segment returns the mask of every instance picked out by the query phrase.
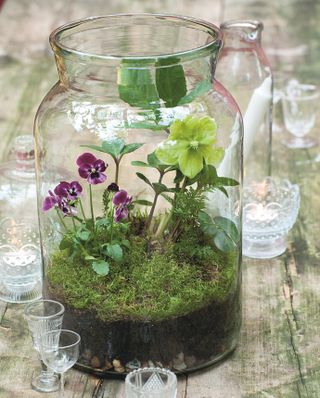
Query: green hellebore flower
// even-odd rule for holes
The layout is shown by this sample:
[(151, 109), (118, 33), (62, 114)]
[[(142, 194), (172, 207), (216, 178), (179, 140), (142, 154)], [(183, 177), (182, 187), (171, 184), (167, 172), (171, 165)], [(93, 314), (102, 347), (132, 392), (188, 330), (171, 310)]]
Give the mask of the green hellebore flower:
[(217, 126), (215, 120), (208, 116), (198, 117), (190, 115), (182, 120), (176, 120), (170, 127), (170, 134), (166, 140), (160, 143), (155, 153), (159, 160), (165, 164), (170, 165), (174, 165), (178, 164), (181, 171), (184, 175), (191, 179), (197, 175), (203, 168), (204, 164), (216, 164), (222, 159), (224, 152), (223, 148), (213, 146), (216, 142), (216, 134)]

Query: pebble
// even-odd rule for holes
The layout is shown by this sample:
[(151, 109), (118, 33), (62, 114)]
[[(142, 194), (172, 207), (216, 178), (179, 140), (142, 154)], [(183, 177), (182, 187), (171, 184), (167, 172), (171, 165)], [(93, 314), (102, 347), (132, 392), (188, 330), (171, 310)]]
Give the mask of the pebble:
[(133, 359), (133, 360), (128, 362), (125, 366), (128, 371), (131, 371), (137, 369), (141, 367), (141, 362), (137, 359)]
[(189, 356), (185, 356), (184, 360), (188, 368), (190, 368), (194, 366), (196, 362), (196, 360), (195, 356), (191, 355)]
[(113, 367), (112, 363), (110, 363), (108, 359), (106, 359), (105, 363), (105, 367), (104, 365), (103, 370), (106, 370), (104, 371), (111, 369)]
[(187, 366), (185, 362), (184, 361), (184, 355), (181, 351), (173, 360), (173, 368), (181, 371), (187, 368)]
[(91, 350), (89, 349), (85, 349), (83, 353), (82, 352), (82, 356), (85, 360), (89, 361), (91, 359), (92, 355)]
[(123, 373), (125, 372), (125, 368), (122, 365), (120, 361), (121, 360), (114, 359), (112, 362), (112, 364), (114, 368), (115, 371), (119, 373)]
[(90, 363), (91, 363), (91, 366), (95, 368), (99, 368), (100, 366), (100, 360), (97, 356), (93, 356)]

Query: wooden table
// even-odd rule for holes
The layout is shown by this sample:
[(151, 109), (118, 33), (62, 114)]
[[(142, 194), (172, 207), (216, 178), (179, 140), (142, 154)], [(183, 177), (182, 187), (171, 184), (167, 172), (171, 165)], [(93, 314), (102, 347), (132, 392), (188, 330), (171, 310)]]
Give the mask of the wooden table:
[[(309, 150), (289, 150), (280, 143), (287, 136), (284, 131), (274, 134), (273, 159), (273, 173), (299, 184), (301, 191), (301, 207), (298, 221), (290, 234), (287, 253), (270, 261), (243, 259), (243, 325), (239, 347), (231, 358), (217, 366), (179, 379), (178, 398), (280, 398), (308, 398), (320, 396), (320, 270), (320, 147)], [(17, 134), (31, 134), (34, 114), (42, 97), (56, 79), (55, 65), (47, 43), (47, 36), (53, 28), (67, 21), (91, 15), (138, 11), (184, 14), (203, 18), (217, 23), (230, 18), (256, 18), (265, 22), (264, 44), (276, 74), (280, 71), (297, 75), (309, 80), (319, 81), (320, 69), (319, 40), (320, 5), (318, 0), (254, 0), (152, 0), (68, 0), (45, 1), (41, 0), (7, 0), (0, 13), (0, 150), (3, 160), (8, 158), (12, 141)], [(31, 374), (39, 365), (23, 316), (23, 306), (0, 303), (0, 398), (30, 398), (43, 396), (58, 397), (58, 393), (40, 394), (30, 389)], [(66, 397), (75, 397), (115, 398), (123, 396), (123, 383), (119, 381), (102, 380), (71, 369), (67, 374)], [(318, 135), (319, 129), (315, 128), (311, 134)], [(276, 113), (277, 123), (281, 125), (281, 120)]]

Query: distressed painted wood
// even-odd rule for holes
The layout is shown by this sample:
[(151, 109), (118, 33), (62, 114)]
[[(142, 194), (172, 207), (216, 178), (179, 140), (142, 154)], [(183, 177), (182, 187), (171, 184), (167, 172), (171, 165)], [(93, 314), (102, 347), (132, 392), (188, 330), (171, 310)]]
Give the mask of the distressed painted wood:
[[(320, 321), (320, 215), (320, 147), (304, 150), (289, 150), (280, 142), (288, 136), (284, 130), (274, 135), (273, 152), (273, 173), (299, 184), (301, 191), (301, 207), (298, 221), (290, 234), (287, 253), (276, 259), (265, 261), (244, 259), (243, 284), (243, 325), (239, 347), (231, 357), (220, 365), (179, 379), (178, 398), (316, 398), (320, 396), (320, 343), (319, 339)], [(7, 159), (10, 155), (10, 147), (16, 134), (31, 134), (34, 114), (41, 99), (57, 78), (53, 59), (49, 52), (47, 37), (51, 30), (65, 22), (91, 15), (138, 11), (178, 13), (199, 17), (218, 23), (223, 20), (237, 18), (253, 18), (263, 20), (265, 25), (264, 38), (265, 49), (274, 67), (276, 77), (279, 72), (292, 73), (310, 81), (320, 79), (319, 34), (320, 8), (317, 0), (263, 0), (180, 0), (173, 2), (169, 0), (94, 0), (88, 1), (78, 0), (47, 2), (40, 0), (7, 0), (0, 14), (0, 158)], [(42, 395), (30, 389), (30, 378), (39, 365), (36, 352), (32, 348), (31, 341), (23, 316), (23, 305), (16, 305), (0, 303), (0, 398), (35, 398)], [(124, 396), (123, 382), (99, 379), (71, 369), (67, 375), (66, 398), (116, 398)], [(276, 113), (278, 125), (282, 125), (279, 109)], [(311, 133), (319, 137), (319, 124)], [(47, 395), (54, 398), (59, 397), (58, 392)]]

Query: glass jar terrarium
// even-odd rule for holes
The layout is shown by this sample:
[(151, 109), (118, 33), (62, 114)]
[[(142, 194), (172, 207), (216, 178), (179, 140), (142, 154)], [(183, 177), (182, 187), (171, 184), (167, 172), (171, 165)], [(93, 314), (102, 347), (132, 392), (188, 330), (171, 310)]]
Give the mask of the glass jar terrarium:
[[(53, 32), (50, 39), (58, 67), (59, 81), (43, 100), (35, 119), (39, 213), (45, 272), (45, 296), (62, 302), (65, 307), (65, 326), (79, 332), (82, 338), (82, 354), (77, 367), (101, 375), (123, 375), (128, 371), (145, 365), (171, 368), (176, 372), (186, 372), (206, 366), (224, 357), (235, 348), (241, 321), (240, 289), (241, 219), (241, 166), (242, 121), (237, 105), (225, 89), (212, 78), (221, 44), (220, 30), (209, 23), (188, 18), (144, 14), (140, 15), (121, 15), (93, 18), (66, 25)], [(55, 223), (55, 239), (46, 235), (46, 226)]]

